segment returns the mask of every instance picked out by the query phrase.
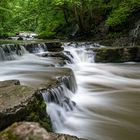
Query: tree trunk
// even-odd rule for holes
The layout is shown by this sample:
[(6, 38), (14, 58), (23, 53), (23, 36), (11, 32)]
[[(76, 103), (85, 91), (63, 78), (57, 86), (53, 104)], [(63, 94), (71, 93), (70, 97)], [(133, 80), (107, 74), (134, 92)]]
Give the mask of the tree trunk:
[(67, 14), (68, 15), (66, 10), (67, 9), (63, 8), (63, 12), (65, 21), (68, 25), (69, 23), (68, 18)]

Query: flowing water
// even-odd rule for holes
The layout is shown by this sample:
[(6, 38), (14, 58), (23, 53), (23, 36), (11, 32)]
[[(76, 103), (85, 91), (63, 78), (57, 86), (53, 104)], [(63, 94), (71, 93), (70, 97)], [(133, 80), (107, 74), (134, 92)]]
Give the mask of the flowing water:
[(70, 51), (74, 58), (75, 64), (68, 65), (66, 66), (72, 68), (75, 74), (78, 87), (77, 92), (71, 97), (71, 101), (75, 103), (73, 106), (72, 110), (67, 110), (67, 108), (58, 104), (54, 103), (50, 103), (48, 106), (48, 112), (52, 118), (53, 126), (56, 132), (61, 133), (65, 133), (85, 138), (91, 140), (140, 140), (140, 64), (131, 62), (130, 63), (116, 64), (96, 64), (93, 62), (94, 58), (94, 54), (90, 51), (86, 51), (84, 47), (81, 46), (77, 47), (71, 45), (69, 46), (65, 46), (65, 50)]
[(137, 23), (135, 23), (135, 28), (132, 30), (130, 34), (132, 38), (132, 42), (131, 42), (130, 46), (134, 46), (133, 47), (137, 44), (135, 44), (137, 39), (138, 39), (138, 37), (140, 34), (140, 21), (139, 19)]
[[(73, 77), (69, 80), (64, 77), (62, 80), (63, 82), (61, 86), (57, 88), (57, 87), (48, 92), (52, 93), (50, 94), (47, 92), (42, 93), (46, 102), (48, 103), (47, 107), (47, 111), (51, 118), (53, 126), (55, 132), (68, 134), (77, 136), (91, 140), (140, 140), (140, 64), (132, 62), (128, 63), (117, 64), (109, 63), (111, 64), (94, 63), (94, 53), (91, 51), (86, 51), (85, 48), (100, 47), (96, 44), (92, 45), (83, 43), (84, 44), (65, 44), (65, 50), (66, 54), (69, 58), (73, 60), (74, 64), (67, 64), (65, 67), (71, 68), (74, 72), (77, 84), (77, 91), (76, 88), (76, 84)], [(62, 60), (51, 58), (43, 58), (26, 52), (23, 56), (17, 56), (15, 60), (11, 61), (4, 61), (0, 62), (0, 81), (4, 80), (13, 79), (19, 79), (22, 84), (33, 86), (37, 86), (36, 85), (46, 81), (48, 77), (54, 76), (52, 69), (54, 66), (60, 69), (59, 62), (57, 62)], [(53, 75), (46, 75), (46, 73), (51, 71)], [(7, 57), (3, 60), (10, 60)]]

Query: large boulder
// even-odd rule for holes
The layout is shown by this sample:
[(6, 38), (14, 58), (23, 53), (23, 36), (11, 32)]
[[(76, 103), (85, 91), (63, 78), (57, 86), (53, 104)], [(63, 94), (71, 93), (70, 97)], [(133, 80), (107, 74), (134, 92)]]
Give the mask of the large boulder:
[(20, 121), (26, 120), (29, 121), (34, 121), (38, 122), (44, 126), (47, 129), (51, 131), (50, 119), (49, 118), (46, 112), (46, 104), (45, 104), (41, 93), (35, 89), (33, 88), (21, 85), (18, 84), (20, 84), (19, 81), (15, 80), (10, 81), (10, 80), (8, 81), (0, 82), (0, 130), (4, 129), (5, 128), (15, 122)]
[(4, 81), (0, 82), (0, 130), (4, 129), (8, 126), (15, 122), (22, 121), (33, 121), (38, 122), (45, 128), (49, 131), (52, 131), (51, 122), (50, 124), (50, 119), (46, 112), (46, 106), (45, 102), (43, 98), (45, 93), (50, 93), (51, 95), (51, 90), (59, 88), (62, 85), (66, 86), (67, 88), (73, 92), (75, 92), (77, 87), (76, 88), (76, 83), (72, 70), (67, 68), (58, 68), (56, 69), (52, 68), (48, 68), (48, 71), (39, 73), (35, 73), (33, 72), (27, 75), (30, 76), (37, 76), (36, 79), (39, 75), (40, 79), (42, 76), (45, 80), (42, 81), (38, 83), (27, 84), (31, 87), (20, 85), (20, 82), (17, 80), (12, 80)]
[(76, 138), (78, 137), (68, 135), (60, 134), (50, 133), (48, 132), (37, 123), (29, 122), (18, 122), (20, 123), (16, 123), (11, 126), (4, 131), (0, 133), (0, 139), (3, 140), (83, 140), (85, 139)]

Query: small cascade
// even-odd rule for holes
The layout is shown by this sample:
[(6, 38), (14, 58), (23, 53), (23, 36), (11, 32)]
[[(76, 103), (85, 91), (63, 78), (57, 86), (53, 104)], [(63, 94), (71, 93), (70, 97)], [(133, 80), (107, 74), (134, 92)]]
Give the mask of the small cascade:
[(41, 43), (39, 44), (20, 44), (22, 45), (18, 44), (6, 44), (0, 45), (0, 61), (14, 60), (19, 56), (21, 56), (28, 52), (31, 53), (39, 53), (47, 51), (47, 45), (46, 47), (45, 43)]
[[(52, 125), (54, 131), (57, 132), (61, 129), (63, 129), (63, 125), (67, 118), (68, 115), (70, 118), (72, 111), (73, 110), (69, 111), (68, 112), (68, 107), (70, 110), (70, 105), (69, 107), (67, 103), (63, 105), (65, 105), (65, 108), (54, 103), (50, 103), (48, 104), (47, 105), (47, 112), (49, 115), (51, 119)], [(76, 104), (74, 103), (75, 104), (71, 106), (73, 106)], [(75, 108), (74, 106), (73, 108)]]
[[(139, 129), (140, 120), (139, 118), (140, 114), (139, 110), (140, 106), (139, 98), (140, 100), (140, 64), (131, 62), (127, 63), (94, 63), (94, 48), (101, 47), (100, 45), (88, 42), (82, 43), (83, 42), (77, 43), (64, 43), (64, 49), (61, 47), (54, 47), (54, 45), (49, 45), (41, 43), (37, 44), (9, 45), (0, 45), (0, 61), (17, 59), (15, 58), (22, 55), (24, 56), (15, 61), (1, 62), (0, 65), (0, 80), (2, 81), (12, 79), (20, 80), (21, 84), (33, 87), (41, 90), (50, 80), (50, 84), (48, 83), (48, 88), (43, 89), (40, 92), (43, 96), (47, 104), (47, 112), (51, 119), (54, 132), (72, 135), (90, 140), (133, 140), (135, 135), (135, 140), (139, 140), (140, 136)], [(66, 64), (63, 69), (61, 64)], [(35, 55), (30, 53), (40, 53)], [(28, 50), (29, 53), (24, 55)], [(40, 54), (43, 51), (48, 51)], [(63, 62), (64, 59), (66, 63)]]
[(69, 103), (69, 100), (76, 91), (77, 90), (77, 86), (75, 78), (73, 72), (70, 76), (66, 76), (58, 78), (59, 83), (61, 83), (61, 84), (55, 87), (51, 88), (46, 91), (43, 91), (43, 95), (45, 100), (47, 103), (54, 102), (60, 105), (61, 103), (65, 102)]
[(38, 44), (30, 44), (24, 45), (24, 46), (28, 52), (33, 53), (40, 53), (48, 50), (46, 45), (44, 44), (46, 43), (40, 43)]
[(68, 89), (67, 88), (65, 85), (62, 84), (56, 87), (54, 87), (46, 91), (43, 91), (42, 93), (44, 98), (47, 103), (54, 103), (59, 105), (63, 107), (66, 102), (67, 102), (67, 105), (70, 101), (71, 96), (72, 98), (73, 93)]
[(74, 60), (73, 54), (72, 56), (71, 53), (68, 51), (64, 51), (64, 55), (68, 58), (69, 61), (67, 61), (67, 64), (74, 64), (75, 63)]
[(77, 85), (75, 77), (73, 72), (71, 72), (71, 75), (67, 76), (65, 76), (58, 78), (58, 82), (59, 81), (65, 85), (68, 89), (74, 93), (75, 93), (77, 89)]
[(73, 92), (68, 89), (65, 85), (65, 84), (62, 83), (62, 84), (56, 87), (50, 89), (46, 91), (43, 91), (42, 94), (44, 99), (47, 103), (47, 111), (50, 116), (53, 127), (53, 129), (57, 131), (57, 128), (59, 128), (63, 126), (64, 121), (65, 121), (68, 114), (68, 113), (72, 112), (75, 108), (76, 107), (76, 103), (73, 101), (71, 99), (73, 95)]
[(92, 63), (94, 62), (94, 54), (95, 56), (93, 49), (94, 48), (105, 47), (103, 46), (102, 46), (96, 43), (87, 42), (85, 43), (79, 42), (81, 43), (64, 43), (65, 52), (70, 52), (66, 54), (70, 57), (68, 58), (72, 59), (74, 62), (75, 63), (83, 63), (87, 62)]
[(80, 49), (76, 49), (76, 52), (79, 57), (80, 61), (83, 62), (87, 62), (91, 63), (94, 62), (94, 52), (92, 50)]
[(136, 23), (135, 27), (136, 26), (131, 32), (132, 39), (131, 46), (133, 46), (134, 48), (136, 40), (138, 36), (140, 33), (140, 20)]
[(60, 83), (60, 86), (59, 84), (55, 87), (53, 87), (47, 90), (42, 91), (42, 94), (44, 99), (47, 103), (47, 111), (50, 116), (52, 122), (53, 128), (53, 129), (57, 131), (57, 128), (59, 128), (63, 126), (64, 121), (65, 121), (68, 114), (74, 110), (75, 110), (76, 106), (76, 104), (75, 102), (71, 100), (74, 95), (75, 91), (76, 93), (77, 86), (75, 78), (73, 72), (70, 76), (66, 76), (59, 78), (58, 79)]
[(27, 52), (23, 45), (9, 44), (3, 44), (5, 45), (0, 45), (0, 61), (13, 60), (15, 60), (17, 56), (21, 56)]

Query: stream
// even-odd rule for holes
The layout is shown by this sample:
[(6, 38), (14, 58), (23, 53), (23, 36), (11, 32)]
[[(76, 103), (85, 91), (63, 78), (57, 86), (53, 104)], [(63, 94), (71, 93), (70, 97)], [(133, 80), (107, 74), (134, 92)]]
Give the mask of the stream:
[[(94, 63), (94, 53), (86, 50), (87, 47), (95, 47), (90, 44), (88, 45), (81, 44), (79, 45), (64, 43), (64, 47), (66, 54), (69, 58), (73, 60), (73, 64), (67, 63), (63, 68), (71, 68), (74, 73), (77, 85), (77, 89), (75, 93), (71, 91), (63, 85), (58, 89), (53, 90), (56, 99), (52, 101), (49, 97), (44, 94), (44, 99), (48, 102), (47, 107), (47, 111), (51, 118), (52, 123), (54, 131), (58, 133), (63, 133), (77, 136), (81, 138), (85, 138), (89, 140), (140, 140), (140, 64), (135, 62), (121, 63), (109, 63), (105, 64), (101, 63)], [(4, 61), (0, 62), (0, 81), (12, 79), (16, 79), (20, 80), (22, 84), (34, 87), (40, 83), (45, 82), (48, 77), (49, 76), (44, 73), (50, 69), (45, 65), (47, 65), (52, 68), (55, 67), (59, 69), (62, 67), (58, 64), (62, 59), (48, 58), (39, 57), (36, 55), (30, 54), (24, 50), (25, 54), (22, 56), (16, 56), (16, 59), (11, 61)], [(70, 81), (75, 85), (74, 81)]]

